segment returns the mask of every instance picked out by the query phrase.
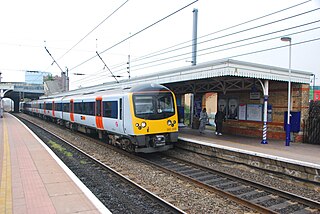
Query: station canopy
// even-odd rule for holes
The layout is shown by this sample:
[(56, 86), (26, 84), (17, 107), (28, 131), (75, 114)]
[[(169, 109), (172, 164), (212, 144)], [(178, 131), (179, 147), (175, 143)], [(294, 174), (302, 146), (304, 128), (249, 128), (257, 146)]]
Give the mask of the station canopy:
[[(193, 66), (189, 66), (158, 72), (153, 74), (136, 77), (129, 80), (123, 80), (118, 83), (110, 82), (95, 86), (87, 87), (63, 93), (62, 96), (66, 96), (74, 94), (79, 94), (92, 91), (92, 92), (101, 90), (101, 91), (113, 88), (123, 87), (123, 88), (132, 86), (137, 84), (150, 83), (165, 84), (179, 82), (212, 78), (217, 77), (236, 77), (260, 79), (280, 81), (285, 81), (286, 83), (289, 79), (289, 69), (247, 62), (228, 59), (223, 59), (203, 63)], [(308, 84), (310, 83), (310, 79), (313, 74), (310, 72), (294, 70), (292, 68), (291, 73), (291, 82)]]

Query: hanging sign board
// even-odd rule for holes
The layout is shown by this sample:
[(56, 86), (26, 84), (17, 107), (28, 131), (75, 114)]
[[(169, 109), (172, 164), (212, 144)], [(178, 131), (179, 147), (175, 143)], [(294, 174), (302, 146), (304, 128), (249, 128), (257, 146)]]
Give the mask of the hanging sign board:
[(259, 100), (260, 98), (260, 92), (250, 92), (250, 100)]

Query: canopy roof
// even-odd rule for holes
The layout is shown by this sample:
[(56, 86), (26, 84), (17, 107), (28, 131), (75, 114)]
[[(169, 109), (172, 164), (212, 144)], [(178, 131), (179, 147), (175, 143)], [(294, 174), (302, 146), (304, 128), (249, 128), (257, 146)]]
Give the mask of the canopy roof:
[[(117, 87), (130, 87), (137, 84), (148, 83), (168, 84), (169, 83), (180, 82), (193, 80), (227, 76), (250, 78), (263, 79), (279, 81), (289, 81), (289, 69), (282, 68), (278, 67), (246, 62), (229, 59), (223, 59), (199, 64), (194, 66), (188, 66), (160, 72), (153, 74), (136, 77), (129, 80), (123, 80), (118, 83), (112, 82), (105, 83), (100, 85), (83, 88), (61, 94), (62, 96), (67, 95), (84, 93), (90, 91), (104, 90)], [(310, 78), (313, 74), (309, 72), (295, 70), (291, 70), (291, 82), (310, 84)]]

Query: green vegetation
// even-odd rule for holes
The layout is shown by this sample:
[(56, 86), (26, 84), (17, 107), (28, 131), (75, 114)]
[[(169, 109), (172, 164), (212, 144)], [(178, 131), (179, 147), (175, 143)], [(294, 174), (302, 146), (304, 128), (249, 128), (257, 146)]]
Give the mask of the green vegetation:
[(80, 164), (86, 164), (86, 161), (82, 160), (80, 160)]
[(68, 157), (72, 157), (74, 155), (70, 152), (66, 151), (66, 148), (63, 147), (55, 142), (54, 142), (50, 140), (48, 143), (49, 143), (52, 148), (62, 153), (66, 156)]

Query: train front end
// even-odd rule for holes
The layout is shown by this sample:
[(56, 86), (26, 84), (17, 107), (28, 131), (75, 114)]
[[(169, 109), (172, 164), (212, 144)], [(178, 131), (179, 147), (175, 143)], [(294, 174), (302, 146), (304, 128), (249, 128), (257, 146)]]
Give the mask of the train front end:
[(134, 87), (130, 90), (131, 110), (134, 139), (136, 145), (135, 152), (150, 153), (160, 151), (164, 151), (172, 148), (174, 143), (178, 141), (178, 116), (175, 96), (169, 89), (161, 85), (153, 84)]

